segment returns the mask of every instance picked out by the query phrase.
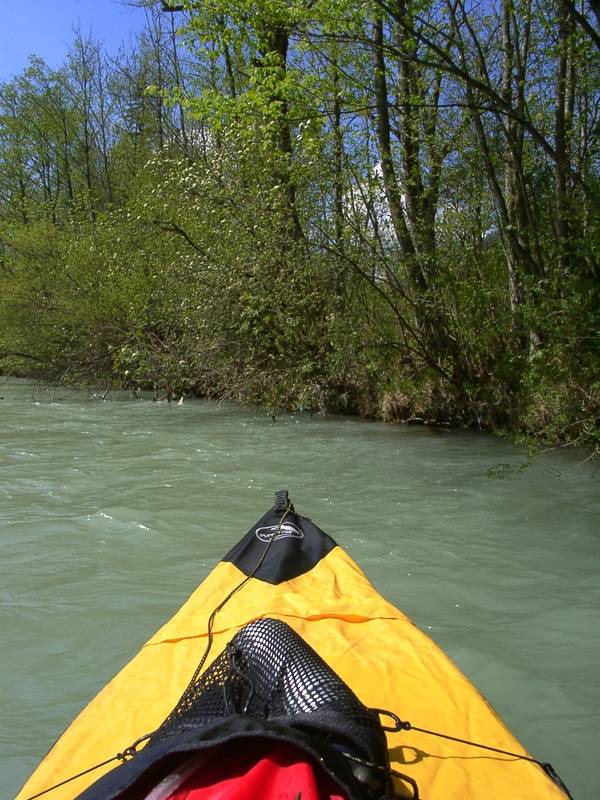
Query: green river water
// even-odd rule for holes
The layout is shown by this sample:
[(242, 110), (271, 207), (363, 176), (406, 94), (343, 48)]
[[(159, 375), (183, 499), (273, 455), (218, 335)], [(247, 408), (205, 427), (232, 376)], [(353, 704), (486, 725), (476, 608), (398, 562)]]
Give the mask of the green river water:
[[(600, 476), (594, 463), (575, 467), (584, 455), (565, 451), (555, 451), (521, 474), (506, 480), (489, 479), (485, 471), (496, 463), (520, 463), (523, 453), (507, 442), (485, 435), (387, 425), (340, 418), (284, 415), (274, 423), (266, 413), (192, 400), (178, 406), (113, 393), (106, 399), (37, 387), (26, 381), (0, 381), (0, 543), (2, 562), (0, 577), (0, 798), (11, 798), (71, 718), (179, 606), (224, 553), (271, 506), (273, 490), (287, 487), (299, 513), (309, 516), (352, 554), (381, 592), (430, 634), (472, 679), (534, 756), (552, 762), (578, 800), (594, 800), (600, 796), (599, 751), (600, 743)], [(415, 724), (435, 728), (435, 720), (412, 720)], [(402, 712), (400, 685), (397, 711)]]

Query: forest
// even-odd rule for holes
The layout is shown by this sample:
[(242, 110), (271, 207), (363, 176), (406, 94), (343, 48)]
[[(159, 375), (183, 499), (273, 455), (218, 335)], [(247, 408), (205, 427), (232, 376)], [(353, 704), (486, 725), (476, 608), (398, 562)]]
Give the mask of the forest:
[(145, 30), (114, 55), (83, 31), (75, 31), (66, 62), (55, 70), (33, 55), (26, 71), (0, 84), (0, 373), (103, 388), (152, 389), (158, 399), (193, 395), (286, 409), (502, 431), (542, 440), (600, 446), (600, 2), (594, 0), (350, 0), (136, 0), (145, 10)]

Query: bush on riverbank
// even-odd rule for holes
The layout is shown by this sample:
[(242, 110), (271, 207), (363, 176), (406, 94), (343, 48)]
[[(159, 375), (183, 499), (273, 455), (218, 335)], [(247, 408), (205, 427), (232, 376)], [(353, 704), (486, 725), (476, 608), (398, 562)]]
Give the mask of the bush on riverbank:
[[(495, 430), (596, 444), (600, 414), (600, 304), (599, 129), (588, 109), (600, 85), (592, 40), (565, 8), (543, 3), (535, 22), (511, 6), (482, 16), (476, 8), (452, 20), (447, 5), (435, 3), (426, 11), (408, 3), (406, 15), (387, 7), (367, 20), (363, 5), (318, 5), (311, 11), (262, 5), (251, 20), (230, 4), (213, 20), (215, 9), (193, 6), (183, 39), (193, 56), (189, 65), (160, 13), (149, 14), (149, 29), (132, 50), (109, 62), (97, 44), (78, 36), (66, 65), (55, 72), (36, 59), (26, 73), (0, 87), (0, 369), (57, 381), (153, 389), (162, 397), (191, 393), (284, 409), (296, 408)], [(536, 72), (520, 50), (527, 39), (543, 69)], [(445, 25), (457, 31), (458, 51), (445, 40)], [(299, 30), (321, 31), (325, 38), (297, 40)], [(428, 40), (416, 19), (427, 16)]]

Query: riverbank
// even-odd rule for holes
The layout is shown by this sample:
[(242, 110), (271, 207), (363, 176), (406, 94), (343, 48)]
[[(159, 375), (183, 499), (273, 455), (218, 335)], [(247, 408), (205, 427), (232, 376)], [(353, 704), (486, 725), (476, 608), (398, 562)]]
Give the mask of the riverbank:
[(179, 377), (170, 372), (169, 382), (143, 380), (141, 370), (136, 371), (137, 380), (132, 380), (130, 371), (114, 371), (98, 384), (96, 372), (86, 381), (82, 372), (68, 368), (60, 375), (41, 366), (32, 371), (23, 364), (11, 373), (15, 377), (37, 380), (84, 391), (90, 390), (105, 397), (112, 391), (125, 390), (135, 399), (142, 391), (151, 392), (155, 401), (182, 402), (187, 398), (231, 401), (243, 407), (263, 406), (274, 419), (281, 413), (306, 412), (323, 415), (343, 415), (395, 424), (485, 431), (505, 436), (528, 447), (533, 455), (551, 446), (568, 446), (582, 448), (582, 452), (595, 458), (600, 447), (600, 392), (596, 386), (569, 391), (569, 385), (546, 386), (534, 392), (511, 398), (511, 402), (497, 405), (468, 395), (462, 390), (445, 391), (438, 381), (423, 382), (418, 386), (408, 381), (401, 383), (402, 389), (382, 391), (376, 383), (366, 387), (353, 384), (315, 387), (314, 383), (293, 381), (293, 392), (285, 374), (266, 374), (253, 384), (220, 385), (217, 379), (212, 387), (194, 383), (182, 368)]

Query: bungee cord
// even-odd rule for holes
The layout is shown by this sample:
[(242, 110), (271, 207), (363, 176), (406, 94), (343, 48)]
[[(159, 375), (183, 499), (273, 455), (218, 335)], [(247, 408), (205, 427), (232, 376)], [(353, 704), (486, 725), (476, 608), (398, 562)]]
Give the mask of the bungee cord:
[(570, 800), (574, 800), (569, 790), (550, 762), (543, 762), (533, 757), (517, 753), (481, 743), (440, 732), (415, 726), (409, 721), (400, 719), (398, 715), (388, 710), (372, 708), (371, 710), (378, 714), (390, 717), (394, 722), (394, 727), (382, 725), (383, 730), (392, 733), (403, 731), (414, 731), (435, 737), (440, 738), (513, 758), (517, 760), (526, 761), (541, 767), (544, 771), (563, 791)]

